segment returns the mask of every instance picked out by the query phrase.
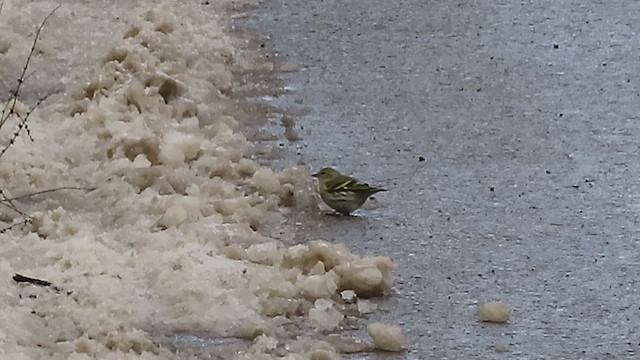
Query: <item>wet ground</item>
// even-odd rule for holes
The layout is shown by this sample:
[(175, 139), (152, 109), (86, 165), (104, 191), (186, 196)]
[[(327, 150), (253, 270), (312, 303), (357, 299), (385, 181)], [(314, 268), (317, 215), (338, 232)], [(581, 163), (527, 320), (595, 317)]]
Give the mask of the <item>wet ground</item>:
[[(324, 217), (313, 229), (298, 232), (299, 241), (320, 237), (348, 244), (358, 254), (388, 254), (398, 262), (396, 292), (388, 300), (389, 311), (367, 320), (400, 324), (408, 337), (409, 350), (403, 355), (366, 355), (361, 358), (454, 359), (573, 359), (636, 358), (640, 347), (640, 279), (639, 210), (640, 81), (637, 76), (639, 60), (640, 1), (591, 2), (587, 5), (566, 1), (477, 1), (365, 0), (335, 1), (270, 0), (241, 25), (272, 36), (265, 49), (277, 54), (281, 61), (299, 64), (300, 71), (284, 75), (285, 84), (293, 91), (275, 101), (281, 105), (311, 108), (311, 113), (297, 120), (303, 140), (288, 144), (288, 166), (303, 160), (312, 171), (327, 165), (391, 190), (378, 196), (379, 207), (364, 209), (354, 218)], [(487, 325), (476, 322), (477, 304), (491, 300), (503, 300), (514, 310), (508, 325)], [(497, 353), (496, 345), (506, 345), (507, 353)]]

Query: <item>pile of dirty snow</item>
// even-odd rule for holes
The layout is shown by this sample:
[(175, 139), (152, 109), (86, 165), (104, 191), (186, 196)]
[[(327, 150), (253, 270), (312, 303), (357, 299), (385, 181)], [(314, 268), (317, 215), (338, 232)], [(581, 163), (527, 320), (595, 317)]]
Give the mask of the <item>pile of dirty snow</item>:
[[(176, 1), (117, 1), (92, 5), (64, 1), (45, 26), (32, 66), (35, 71), (24, 87), (25, 112), (44, 93), (55, 92), (31, 116), (29, 124), (34, 143), (23, 135), (0, 160), (0, 188), (10, 197), (69, 185), (90, 190), (62, 190), (24, 198), (16, 203), (33, 218), (30, 225), (0, 234), (0, 358), (13, 359), (86, 359), (159, 359), (179, 357), (171, 341), (181, 334), (197, 334), (201, 339), (242, 338), (254, 342), (236, 356), (240, 358), (265, 358), (287, 354), (292, 359), (310, 355), (333, 356), (336, 350), (326, 342), (291, 340), (286, 325), (301, 324), (323, 331), (336, 331), (344, 316), (335, 302), (340, 292), (348, 290), (351, 302), (388, 293), (392, 284), (392, 261), (386, 257), (362, 258), (351, 253), (345, 246), (319, 241), (288, 247), (258, 232), (269, 221), (284, 221), (283, 213), (317, 206), (309, 173), (301, 167), (275, 173), (250, 158), (251, 144), (241, 132), (239, 101), (232, 96), (236, 88), (251, 86), (239, 80), (244, 74), (272, 68), (258, 53), (240, 48), (237, 40), (224, 33), (219, 18), (224, 4), (187, 3)], [(6, 0), (0, 16), (0, 84), (14, 83), (31, 45), (33, 30), (56, 4), (49, 1)], [(47, 280), (52, 286), (36, 286), (13, 281), (14, 273)], [(0, 211), (0, 225), (19, 220), (19, 215), (4, 207)], [(0, 144), (6, 144), (13, 131), (0, 130)], [(371, 307), (363, 300), (361, 308)]]

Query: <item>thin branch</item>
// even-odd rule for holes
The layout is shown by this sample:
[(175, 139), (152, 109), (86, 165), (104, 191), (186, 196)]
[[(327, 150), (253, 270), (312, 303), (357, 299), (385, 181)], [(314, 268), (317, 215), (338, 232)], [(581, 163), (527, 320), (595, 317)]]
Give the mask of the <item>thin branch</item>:
[(24, 217), (28, 216), (23, 212), (13, 203), (12, 199), (8, 198), (5, 194), (1, 188), (0, 191), (0, 205), (3, 205), (19, 214)]
[(27, 135), (32, 142), (34, 141), (33, 137), (32, 137), (30, 129), (27, 122), (32, 112), (36, 110), (39, 105), (50, 96), (50, 94), (46, 95), (37, 102), (34, 107), (27, 112), (23, 117), (16, 113), (16, 117), (20, 120), (16, 130), (13, 134), (6, 146), (0, 151), (0, 159), (4, 155), (11, 145), (13, 145), (23, 129), (26, 131)]
[[(4, 199), (0, 199), (0, 202), (5, 201), (13, 201), (47, 193), (55, 192), (63, 190), (75, 190), (92, 191), (96, 189), (94, 188), (76, 187), (59, 187), (61, 188), (57, 188), (46, 190), (30, 193), (23, 195), (11, 198), (6, 198), (3, 193), (2, 196), (3, 194)], [(0, 193), (1, 195), (1, 191), (0, 189)]]
[[(34, 52), (41, 32), (46, 22), (61, 5), (58, 5), (46, 16), (39, 26), (37, 30), (31, 47), (30, 52), (25, 62), (19, 79), (17, 79), (18, 84), (17, 84), (16, 88), (12, 90), (11, 99), (7, 103), (4, 108), (2, 113), (3, 117), (0, 120), (0, 129), (5, 124), (8, 119), (10, 114), (15, 114), (15, 108), (22, 83), (25, 81), (25, 75), (27, 71)], [(8, 113), (5, 118), (6, 110), (10, 109)]]
[(22, 221), (14, 223), (6, 227), (2, 228), (0, 228), (0, 234), (2, 234), (20, 225), (24, 225), (24, 226), (28, 225), (31, 221), (33, 219), (25, 217)]
[[(57, 286), (52, 285), (52, 283), (46, 280), (39, 279), (25, 276), (17, 273), (16, 272), (12, 278), (15, 282), (20, 283), (27, 283), (39, 286), (48, 287), (54, 290), (58, 293), (62, 292), (62, 289)], [(66, 294), (69, 295), (73, 292), (71, 291), (67, 291)]]
[(4, 233), (20, 225), (24, 225), (25, 226), (31, 222), (34, 219), (18, 208), (14, 201), (34, 196), (58, 191), (63, 190), (77, 190), (90, 191), (95, 190), (95, 188), (73, 187), (61, 187), (58, 188), (40, 191), (26, 194), (11, 198), (7, 197), (5, 193), (0, 188), (0, 205), (7, 207), (21, 216), (23, 220), (16, 222), (5, 227), (0, 229), (0, 234)]
[[(50, 95), (47, 95), (41, 99), (30, 109), (24, 114), (20, 115), (16, 109), (20, 95), (22, 85), (33, 73), (26, 75), (34, 55), (42, 31), (49, 18), (62, 6), (58, 5), (49, 12), (38, 26), (28, 55), (25, 61), (16, 86), (11, 90), (9, 99), (4, 105), (0, 114), (0, 131), (10, 119), (16, 118), (18, 123), (16, 129), (13, 133), (8, 142), (0, 151), (0, 158), (4, 155), (7, 150), (13, 145), (18, 137), (25, 132), (31, 141), (34, 141), (28, 123), (31, 113)], [(3, 206), (20, 215), (23, 219), (0, 229), (0, 234), (22, 224), (26, 226), (34, 219), (22, 211), (17, 205), (15, 201), (37, 195), (62, 190), (91, 190), (87, 188), (67, 187), (41, 191), (10, 198), (0, 188), (0, 206)], [(4, 1), (0, 1), (0, 14), (4, 5)]]
[(15, 274), (12, 278), (15, 282), (19, 283), (23, 283), (24, 282), (40, 286), (50, 287), (52, 283), (48, 281), (29, 277), (16, 273)]
[(36, 47), (37, 42), (39, 38), (41, 32), (46, 22), (61, 5), (58, 5), (45, 17), (39, 26), (36, 32), (30, 52), (25, 63), (20, 77), (18, 80), (18, 86), (14, 92), (16, 95), (19, 93), (19, 89), (25, 79), (24, 78)]

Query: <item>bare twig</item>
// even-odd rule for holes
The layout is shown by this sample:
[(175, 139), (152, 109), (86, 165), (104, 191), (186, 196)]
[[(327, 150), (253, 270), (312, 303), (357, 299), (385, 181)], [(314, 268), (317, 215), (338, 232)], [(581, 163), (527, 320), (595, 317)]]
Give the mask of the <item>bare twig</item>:
[(0, 234), (2, 234), (16, 227), (21, 225), (25, 226), (29, 224), (32, 220), (31, 218), (25, 217), (20, 221), (12, 224), (11, 224), (3, 228), (0, 228)]
[[(46, 16), (37, 29), (29, 54), (25, 62), (20, 76), (17, 80), (17, 84), (15, 88), (11, 90), (11, 96), (8, 102), (6, 103), (4, 108), (0, 117), (0, 130), (12, 115), (17, 115), (20, 121), (19, 120), (18, 128), (9, 143), (4, 147), (0, 153), (0, 158), (5, 153), (10, 146), (14, 143), (15, 139), (24, 128), (28, 132), (27, 120), (31, 110), (26, 116), (21, 117), (17, 114), (15, 109), (19, 96), (21, 87), (25, 80), (26, 73), (34, 53), (41, 32), (46, 22), (61, 5), (58, 5)], [(37, 103), (40, 104), (41, 101)]]
[[(0, 202), (7, 201), (13, 201), (47, 193), (55, 192), (63, 190), (75, 190), (92, 191), (96, 189), (94, 188), (76, 187), (59, 187), (61, 188), (57, 188), (46, 190), (30, 193), (23, 195), (11, 198), (0, 198)], [(2, 191), (0, 189), (0, 193), (3, 197)]]
[(11, 278), (18, 283), (22, 283), (24, 282), (40, 286), (44, 286), (46, 287), (51, 286), (51, 282), (44, 280), (28, 277), (17, 273)]
[[(28, 121), (32, 113), (49, 95), (42, 98), (29, 110), (25, 113), (19, 113), (18, 102), (22, 86), (32, 73), (28, 75), (27, 74), (43, 29), (48, 20), (58, 9), (59, 5), (49, 12), (38, 26), (28, 55), (26, 58), (15, 88), (11, 89), (9, 99), (1, 110), (0, 117), (0, 130), (5, 126), (10, 119), (17, 119), (17, 125), (7, 144), (0, 149), (0, 159), (4, 155), (9, 148), (13, 145), (18, 137), (25, 133), (31, 141), (34, 141), (30, 129), (28, 125)], [(21, 210), (15, 202), (33, 196), (63, 190), (92, 190), (88, 188), (72, 187), (62, 187), (59, 188), (40, 191), (14, 197), (9, 197), (0, 187), (0, 206), (5, 207), (18, 214), (22, 219), (15, 221), (4, 228), (0, 228), (0, 233), (3, 233), (15, 227), (22, 225), (26, 225), (31, 222), (33, 218)], [(0, 4), (0, 12), (3, 10), (4, 0)]]
[[(16, 272), (12, 278), (15, 282), (20, 283), (27, 283), (39, 286), (48, 287), (54, 290), (58, 293), (62, 292), (62, 289), (60, 287), (52, 285), (52, 283), (46, 280), (39, 279), (25, 276), (17, 273)], [(67, 291), (66, 294), (68, 295), (72, 294), (72, 291)]]
[[(90, 191), (95, 190), (95, 188), (73, 187), (61, 187), (57, 188), (34, 192), (14, 197), (8, 197), (2, 189), (0, 189), (0, 204), (12, 210), (30, 221), (29, 216), (21, 210), (18, 207), (14, 202), (15, 201), (27, 198), (38, 195), (65, 190), (77, 190)], [(0, 229), (0, 233), (8, 230), (8, 228)], [(10, 226), (10, 228), (14, 227), (18, 224), (14, 224)]]
[(18, 206), (13, 202), (15, 201), (27, 198), (38, 195), (65, 190), (75, 190), (92, 191), (96, 188), (74, 187), (61, 187), (59, 188), (51, 189), (40, 191), (30, 193), (14, 197), (8, 197), (1, 188), (0, 191), (0, 204), (6, 207), (19, 214), (23, 218), (22, 220), (9, 225), (3, 228), (0, 228), (0, 234), (4, 233), (20, 225), (24, 225), (25, 226), (31, 222), (34, 219), (18, 208)]
[(12, 199), (8, 198), (2, 189), (0, 189), (0, 205), (3, 205), (14, 211), (24, 217), (28, 216), (23, 212), (14, 204)]
[(0, 228), (0, 235), (18, 226), (22, 225), (26, 226), (28, 224), (32, 221), (32, 217), (31, 217), (18, 208), (16, 204), (14, 203), (12, 199), (8, 198), (4, 192), (0, 188), (0, 204), (10, 209), (20, 215), (22, 218), (20, 221), (14, 222), (5, 227)]

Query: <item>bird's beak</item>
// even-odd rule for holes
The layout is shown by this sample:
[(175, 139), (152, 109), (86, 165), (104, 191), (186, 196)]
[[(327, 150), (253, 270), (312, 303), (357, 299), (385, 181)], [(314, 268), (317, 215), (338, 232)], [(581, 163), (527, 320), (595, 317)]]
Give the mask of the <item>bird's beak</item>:
[(319, 174), (317, 173), (313, 174), (310, 176), (317, 178), (319, 177)]

